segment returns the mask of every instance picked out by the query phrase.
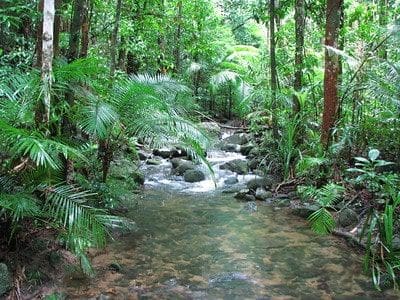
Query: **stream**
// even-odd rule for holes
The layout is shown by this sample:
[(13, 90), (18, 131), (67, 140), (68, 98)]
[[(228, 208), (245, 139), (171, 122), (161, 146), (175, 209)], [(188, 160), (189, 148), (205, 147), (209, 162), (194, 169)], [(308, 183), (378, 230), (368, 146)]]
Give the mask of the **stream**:
[[(305, 220), (292, 215), (288, 209), (270, 206), (263, 202), (240, 202), (233, 198), (233, 194), (223, 192), (227, 187), (224, 180), (235, 175), (232, 171), (218, 169), (221, 163), (244, 157), (237, 153), (218, 151), (212, 151), (207, 154), (215, 172), (215, 184), (209, 174), (206, 180), (196, 183), (183, 182), (182, 177), (171, 175), (171, 164), (166, 158), (157, 167), (143, 164), (142, 169), (146, 176), (145, 188), (141, 194), (133, 195), (129, 204), (127, 216), (133, 219), (139, 227), (137, 231), (119, 237), (104, 250), (93, 257), (93, 264), (98, 275), (95, 279), (66, 280), (65, 289), (70, 298), (76, 299), (258, 299), (397, 299), (374, 290), (370, 280), (362, 271), (362, 255), (349, 247), (340, 239), (330, 236), (318, 236), (311, 232)], [(239, 188), (256, 175), (239, 175), (235, 187)]]

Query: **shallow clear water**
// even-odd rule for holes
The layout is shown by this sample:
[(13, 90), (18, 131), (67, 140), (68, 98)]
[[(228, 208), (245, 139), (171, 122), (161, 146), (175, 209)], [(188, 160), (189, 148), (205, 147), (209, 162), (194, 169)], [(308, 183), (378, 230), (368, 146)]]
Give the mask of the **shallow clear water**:
[[(383, 299), (384, 295), (374, 291), (368, 278), (362, 275), (361, 262), (361, 255), (344, 245), (341, 240), (331, 237), (319, 237), (312, 233), (304, 221), (293, 216), (287, 210), (281, 210), (259, 203), (255, 212), (247, 211), (245, 203), (236, 202), (231, 195), (221, 194), (217, 192), (204, 194), (189, 194), (152, 189), (132, 200), (129, 216), (136, 221), (139, 228), (137, 232), (125, 236), (109, 246), (105, 252), (97, 255), (93, 260), (99, 276), (91, 282), (69, 282), (67, 290), (71, 296), (89, 297), (104, 293), (115, 299), (215, 299), (267, 299), (271, 298), (286, 299), (298, 298), (307, 299)], [(108, 266), (112, 263), (118, 263), (123, 269), (119, 272), (111, 271)]]
[[(312, 233), (304, 220), (292, 215), (287, 210), (272, 207), (260, 202), (243, 203), (234, 199), (232, 194), (223, 194), (225, 178), (236, 174), (219, 168), (220, 164), (233, 159), (245, 159), (239, 154), (212, 150), (208, 156), (215, 173), (216, 186), (209, 176), (207, 180), (195, 184), (183, 182), (182, 177), (171, 176), (171, 164), (166, 160), (159, 166), (142, 165), (142, 169), (146, 175), (146, 191), (132, 196), (126, 204), (129, 208), (128, 216), (138, 224), (138, 231), (118, 238), (104, 251), (93, 255), (93, 263), (98, 275), (94, 280), (65, 280), (65, 288), (70, 297), (85, 299), (103, 294), (115, 299), (306, 299), (397, 299), (397, 297), (376, 292), (371, 285), (369, 278), (362, 274), (362, 255), (344, 244), (342, 240), (329, 236), (318, 236)], [(239, 181), (236, 186), (241, 186), (256, 175), (237, 176)], [(112, 270), (111, 264), (118, 264), (119, 271)]]

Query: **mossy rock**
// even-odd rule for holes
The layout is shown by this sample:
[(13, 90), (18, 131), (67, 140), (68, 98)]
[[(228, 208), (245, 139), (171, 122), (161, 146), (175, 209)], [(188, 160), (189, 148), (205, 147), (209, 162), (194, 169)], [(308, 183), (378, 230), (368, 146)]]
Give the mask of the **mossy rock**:
[(3, 264), (5, 263), (0, 263), (0, 297), (2, 296), (10, 290), (12, 286), (12, 282), (11, 275), (8, 269), (7, 265)]
[(205, 175), (202, 171), (198, 170), (187, 170), (184, 174), (184, 179), (185, 181), (190, 183), (199, 182), (205, 180)]

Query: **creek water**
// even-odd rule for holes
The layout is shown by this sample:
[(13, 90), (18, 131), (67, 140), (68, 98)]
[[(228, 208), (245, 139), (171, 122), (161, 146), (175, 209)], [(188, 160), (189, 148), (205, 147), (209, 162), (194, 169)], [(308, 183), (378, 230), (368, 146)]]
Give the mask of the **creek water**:
[[(131, 197), (128, 216), (136, 222), (139, 230), (122, 236), (108, 246), (106, 250), (94, 256), (93, 263), (98, 276), (91, 280), (73, 280), (65, 282), (67, 294), (72, 298), (84, 299), (101, 295), (102, 299), (369, 299), (397, 298), (374, 291), (369, 279), (362, 272), (362, 255), (347, 247), (342, 240), (329, 236), (318, 236), (312, 233), (304, 220), (294, 216), (287, 209), (274, 207), (261, 203), (245, 203), (235, 200), (232, 194), (224, 193), (224, 178), (232, 176), (232, 172), (219, 170), (219, 164), (228, 160), (240, 158), (239, 154), (216, 151), (210, 154), (210, 161), (214, 165), (216, 186), (211, 179), (198, 183), (185, 183), (180, 178), (171, 175), (170, 163), (166, 160), (159, 166), (142, 166), (147, 178), (144, 191)], [(239, 187), (255, 175), (239, 176)], [(117, 265), (118, 271), (113, 270), (112, 265)]]

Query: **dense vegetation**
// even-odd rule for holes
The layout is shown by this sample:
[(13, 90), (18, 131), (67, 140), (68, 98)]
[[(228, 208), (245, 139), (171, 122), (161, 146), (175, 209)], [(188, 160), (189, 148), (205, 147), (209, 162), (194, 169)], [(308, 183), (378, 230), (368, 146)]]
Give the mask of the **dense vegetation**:
[[(308, 202), (311, 198), (320, 208), (309, 217), (312, 228), (318, 233), (329, 233), (336, 227), (332, 211), (346, 209), (349, 205), (358, 207), (363, 221), (361, 225), (366, 248), (365, 269), (370, 273), (377, 289), (388, 283), (397, 288), (400, 272), (399, 231), (400, 97), (400, 36), (399, 23), (400, 3), (396, 0), (360, 1), (324, 0), (245, 0), (188, 1), (184, 0), (43, 0), (37, 1), (5, 0), (0, 2), (0, 208), (1, 256), (29, 243), (27, 232), (52, 230), (59, 243), (76, 254), (84, 271), (88, 274), (92, 272), (86, 251), (89, 247), (103, 247), (111, 228), (132, 228), (132, 221), (110, 214), (115, 205), (115, 190), (108, 179), (112, 162), (123, 151), (135, 157), (137, 144), (145, 144), (155, 148), (165, 145), (177, 145), (207, 164), (204, 155), (210, 141), (205, 131), (196, 124), (205, 117), (247, 128), (260, 148), (260, 168), (266, 173), (278, 174), (283, 181), (298, 185), (298, 193)], [(18, 271), (18, 261), (10, 267)]]

